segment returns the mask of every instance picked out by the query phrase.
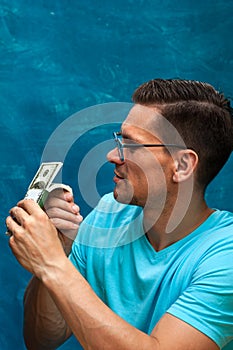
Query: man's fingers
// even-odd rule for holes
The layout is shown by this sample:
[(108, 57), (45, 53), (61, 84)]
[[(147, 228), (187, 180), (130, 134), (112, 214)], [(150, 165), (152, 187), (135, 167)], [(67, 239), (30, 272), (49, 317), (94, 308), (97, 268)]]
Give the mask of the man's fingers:
[(65, 193), (64, 191), (64, 199), (69, 202), (73, 202), (74, 199), (72, 194), (70, 192), (66, 191)]
[(80, 224), (83, 218), (82, 217), (80, 214), (75, 214), (70, 211), (67, 211), (60, 208), (51, 207), (51, 208), (46, 210), (46, 212), (50, 219), (61, 219), (75, 223)]
[(54, 225), (57, 229), (62, 232), (68, 230), (74, 230), (74, 231), (79, 229), (80, 222), (74, 222), (68, 221), (58, 218), (52, 218), (50, 219)]
[(18, 225), (23, 225), (23, 224), (28, 217), (29, 215), (25, 210), (17, 206), (15, 207), (14, 207), (10, 210), (10, 214), (13, 219), (14, 222), (20, 224)]
[(61, 189), (56, 189), (50, 192), (48, 196), (48, 199), (53, 198), (58, 198), (64, 200), (68, 202), (73, 202), (74, 199), (72, 193), (69, 192), (65, 190), (60, 188)]
[(12, 234), (18, 233), (18, 231), (21, 235), (22, 231), (20, 228), (20, 224), (17, 222), (10, 216), (9, 215), (6, 219), (6, 224), (8, 231)]
[(34, 200), (30, 199), (24, 199), (17, 203), (18, 207), (22, 208), (25, 211), (30, 215), (37, 212), (37, 211), (41, 211), (41, 209), (39, 205)]
[(60, 198), (51, 196), (45, 201), (44, 207), (47, 213), (51, 208), (60, 208), (68, 212), (73, 212), (74, 214), (78, 214), (80, 209), (78, 205), (77, 205), (72, 202), (68, 202)]

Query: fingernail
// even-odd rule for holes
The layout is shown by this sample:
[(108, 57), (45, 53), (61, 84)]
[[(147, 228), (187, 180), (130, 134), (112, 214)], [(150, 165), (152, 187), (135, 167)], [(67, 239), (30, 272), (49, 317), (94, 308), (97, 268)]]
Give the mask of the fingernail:
[(79, 207), (77, 205), (74, 205), (72, 206), (72, 210), (76, 215), (79, 211)]
[(63, 194), (65, 195), (64, 196), (65, 200), (70, 201), (71, 201), (73, 197), (71, 193), (67, 192)]
[(6, 236), (11, 237), (12, 236), (12, 232), (9, 230), (8, 229), (5, 233)]

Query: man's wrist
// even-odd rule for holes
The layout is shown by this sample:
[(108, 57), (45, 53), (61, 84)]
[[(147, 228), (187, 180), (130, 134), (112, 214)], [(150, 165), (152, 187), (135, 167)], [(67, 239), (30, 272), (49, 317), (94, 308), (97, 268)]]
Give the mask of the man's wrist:
[(73, 243), (73, 240), (65, 236), (66, 235), (57, 229), (59, 239), (60, 239), (62, 246), (67, 257), (68, 257), (71, 251)]
[(64, 253), (64, 256), (60, 256), (59, 260), (57, 262), (53, 261), (52, 264), (48, 265), (43, 269), (43, 273), (39, 276), (38, 276), (42, 282), (48, 289), (49, 290), (53, 285), (56, 286), (60, 286), (59, 285), (64, 279), (67, 275), (67, 270), (69, 269), (69, 265), (70, 261)]

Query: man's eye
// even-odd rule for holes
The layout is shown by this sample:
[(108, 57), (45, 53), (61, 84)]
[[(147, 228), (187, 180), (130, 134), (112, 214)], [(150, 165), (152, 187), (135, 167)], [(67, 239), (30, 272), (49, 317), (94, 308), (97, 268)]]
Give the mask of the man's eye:
[(122, 143), (127, 144), (133, 144), (131, 145), (137, 144), (137, 142), (131, 139), (127, 138), (122, 138)]
[(126, 138), (122, 138), (122, 143), (125, 144), (130, 144), (133, 142), (131, 140)]
[(139, 143), (133, 139), (131, 139), (128, 135), (123, 133), (123, 134), (122, 133), (118, 134), (120, 136), (118, 136), (123, 144), (136, 145)]

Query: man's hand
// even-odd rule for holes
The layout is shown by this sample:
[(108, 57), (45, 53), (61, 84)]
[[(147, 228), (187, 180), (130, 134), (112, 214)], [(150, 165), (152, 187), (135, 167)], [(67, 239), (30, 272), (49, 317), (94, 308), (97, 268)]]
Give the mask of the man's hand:
[(79, 213), (79, 207), (74, 204), (72, 194), (58, 190), (54, 190), (49, 196), (45, 204), (45, 211), (43, 211), (37, 203), (32, 200), (21, 200), (18, 205), (10, 210), (10, 215), (6, 220), (6, 224), (9, 230), (12, 234), (9, 241), (10, 246), (14, 254), (23, 267), (39, 277), (41, 269), (45, 268), (49, 261), (59, 263), (61, 257), (69, 254), (74, 238), (75, 240), (79, 225), (82, 221), (82, 217)]
[(6, 224), (12, 235), (9, 240), (9, 244), (14, 254), (21, 265), (40, 279), (47, 267), (59, 266), (66, 257), (62, 245), (55, 227), (47, 215), (34, 200), (23, 200), (18, 203), (18, 206), (13, 207), (10, 211), (10, 216), (7, 217)]
[(45, 203), (44, 208), (46, 213), (50, 219), (57, 229), (64, 249), (67, 255), (68, 255), (71, 249), (72, 244), (77, 234), (78, 229), (81, 222), (82, 222), (83, 218), (80, 214), (80, 210), (78, 206), (74, 203), (72, 194), (69, 192), (65, 192), (61, 189), (56, 189), (50, 193)]

